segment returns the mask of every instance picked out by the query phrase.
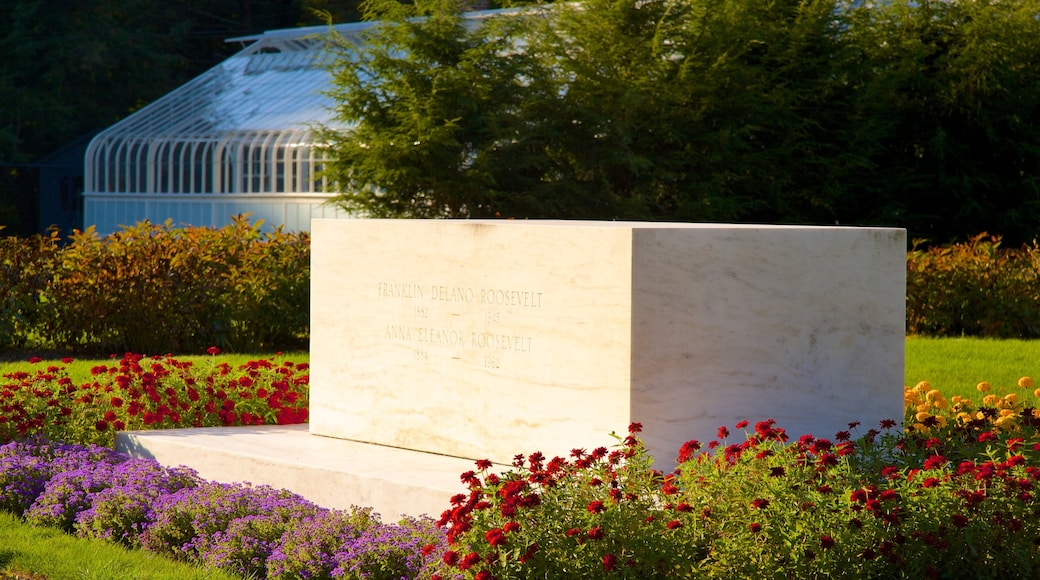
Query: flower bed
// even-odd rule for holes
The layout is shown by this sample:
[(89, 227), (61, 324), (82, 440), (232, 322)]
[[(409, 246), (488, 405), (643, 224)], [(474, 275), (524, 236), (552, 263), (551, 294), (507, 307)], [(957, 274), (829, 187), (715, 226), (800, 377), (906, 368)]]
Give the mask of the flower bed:
[[(982, 382), (979, 402), (943, 395), (925, 382), (906, 389), (904, 428), (893, 419), (872, 427), (854, 424), (830, 437), (790, 436), (772, 420), (721, 427), (712, 442), (689, 441), (676, 451), (676, 468), (666, 474), (655, 470), (639, 438), (640, 425), (634, 422), (613, 448), (576, 449), (565, 459), (525, 451), (504, 474), (485, 460), (460, 477), (460, 493), (447, 500), (439, 521), (425, 519), (386, 524), (368, 510), (328, 511), (286, 491), (200, 481), (194, 473), (121, 456), (105, 448), (54, 443), (42, 438), (21, 439), (0, 447), (0, 508), (24, 515), (30, 521), (125, 544), (259, 578), (506, 578), (899, 577), (1036, 577), (1040, 572), (1040, 506), (1035, 489), (1040, 479), (1040, 419), (1032, 379), (1024, 377), (1007, 393)], [(256, 385), (268, 370), (277, 381), (286, 365), (214, 372), (213, 394), (203, 387), (181, 415), (194, 417), (193, 404), (217, 399), (216, 392), (232, 383), (251, 395), (237, 394), (234, 410), (257, 401)], [(158, 404), (141, 385), (137, 387), (156, 415)], [(130, 376), (109, 367), (95, 376)], [(112, 403), (91, 386), (92, 400)], [(30, 387), (12, 391), (41, 399)], [(277, 421), (277, 411), (255, 414)]]
[[(169, 355), (149, 357), (129, 353), (107, 365), (98, 365), (91, 369), (92, 380), (77, 385), (69, 376), (67, 366), (73, 359), (62, 359), (62, 365), (42, 365), (40, 359), (29, 359), (41, 367), (32, 372), (24, 371), (6, 374), (0, 384), (0, 442), (36, 434), (63, 441), (113, 445), (115, 431), (188, 427), (276, 424), (294, 424), (307, 422), (309, 369), (307, 364), (272, 358), (252, 360), (236, 368), (215, 359), (200, 363), (179, 360)], [(210, 354), (219, 355), (219, 349), (211, 348)]]
[(298, 495), (264, 486), (231, 485), (201, 480), (188, 468), (163, 468), (152, 460), (132, 458), (100, 446), (57, 443), (38, 436), (0, 446), (0, 509), (22, 514), (32, 524), (57, 526), (80, 536), (114, 541), (130, 547), (141, 547), (164, 556), (220, 568), (246, 577), (280, 579), (349, 577), (380, 578), (421, 577), (430, 566), (441, 566), (435, 554), (445, 547), (444, 533), (429, 519), (409, 519), (387, 525), (367, 509), (340, 511), (318, 507)]

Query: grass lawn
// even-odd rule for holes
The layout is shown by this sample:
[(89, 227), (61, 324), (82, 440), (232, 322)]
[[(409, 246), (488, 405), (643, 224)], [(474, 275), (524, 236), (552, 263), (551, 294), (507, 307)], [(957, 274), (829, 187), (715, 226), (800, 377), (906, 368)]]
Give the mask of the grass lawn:
[[(45, 359), (45, 363), (30, 364), (27, 359), (12, 361), (6, 361), (0, 360), (0, 378), (5, 374), (21, 371), (33, 373), (47, 365), (64, 366), (68, 375), (76, 385), (91, 381), (90, 368), (101, 365), (112, 366), (118, 364), (118, 358), (82, 359), (73, 357), (73, 362), (67, 365), (58, 360)], [(296, 363), (309, 363), (309, 352), (287, 352), (279, 355), (273, 353), (253, 354), (226, 354), (222, 353), (216, 356), (204, 355), (173, 355), (178, 361), (190, 361), (197, 365), (202, 365), (226, 363), (235, 368), (250, 361), (265, 358), (275, 358), (283, 361), (287, 360)]]
[(230, 580), (238, 577), (218, 571), (206, 570), (140, 550), (127, 550), (113, 543), (78, 538), (53, 528), (34, 527), (24, 523), (18, 517), (0, 510), (0, 580), (76, 579), (93, 580)]
[(907, 337), (906, 344), (905, 384), (912, 386), (921, 381), (928, 381), (948, 398), (956, 394), (977, 400), (982, 397), (975, 387), (980, 382), (990, 382), (995, 392), (1022, 391), (1016, 386), (1019, 377), (1030, 376), (1040, 384), (1040, 340), (1003, 340), (972, 338), (935, 338)]

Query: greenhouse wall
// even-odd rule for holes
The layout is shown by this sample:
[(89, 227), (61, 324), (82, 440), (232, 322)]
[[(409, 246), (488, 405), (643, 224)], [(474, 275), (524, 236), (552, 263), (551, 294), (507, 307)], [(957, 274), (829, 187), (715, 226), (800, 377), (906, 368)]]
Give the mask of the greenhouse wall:
[(229, 200), (227, 195), (196, 194), (187, 199), (181, 194), (162, 195), (150, 194), (135, 195), (119, 194), (109, 195), (93, 193), (86, 196), (84, 222), (88, 225), (93, 225), (98, 234), (105, 235), (145, 220), (155, 223), (162, 223), (169, 219), (176, 226), (222, 227), (230, 222), (232, 216), (249, 213), (252, 223), (262, 219), (268, 229), (281, 225), (288, 231), (309, 231), (311, 218), (341, 218), (350, 217), (342, 210), (327, 203), (328, 196), (306, 196), (280, 195), (237, 197)]

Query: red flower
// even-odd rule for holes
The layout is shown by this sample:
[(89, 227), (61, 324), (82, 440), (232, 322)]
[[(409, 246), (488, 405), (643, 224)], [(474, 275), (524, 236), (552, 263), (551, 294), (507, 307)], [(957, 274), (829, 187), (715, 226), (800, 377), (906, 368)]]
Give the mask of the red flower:
[(605, 570), (611, 571), (616, 567), (617, 563), (617, 557), (611, 553), (606, 553), (602, 558), (602, 563)]
[(485, 533), (485, 539), (491, 546), (496, 547), (500, 546), (506, 543), (506, 538), (504, 532), (498, 528), (492, 528)]
[(743, 429), (747, 427), (750, 423), (746, 420), (741, 420), (735, 424), (735, 428), (739, 429)]
[(591, 513), (601, 513), (606, 509), (603, 502), (598, 500), (594, 500), (589, 503), (587, 507), (587, 511)]
[(205, 350), (209, 354), (213, 356), (220, 355), (221, 351), (218, 347), (214, 346), (209, 347)]
[(951, 521), (955, 527), (959, 528), (963, 528), (967, 526), (969, 522), (968, 518), (961, 514), (955, 514), (951, 517)]
[(586, 535), (588, 539), (598, 540), (603, 538), (605, 534), (600, 527), (597, 526), (590, 529)]
[(493, 465), (491, 461), (486, 459), (476, 461), (477, 470), (484, 471), (490, 469)]
[(637, 422), (631, 422), (628, 428), (629, 433), (634, 434), (641, 432), (643, 427), (641, 423)]
[(724, 426), (719, 426), (717, 433), (717, 438), (722, 439), (726, 439), (730, 434), (728, 429)]
[(926, 470), (939, 469), (943, 467), (947, 461), (945, 457), (941, 455), (932, 455), (924, 462), (923, 467)]
[(753, 501), (752, 504), (756, 509), (764, 509), (768, 507), (769, 501), (765, 499), (759, 498)]
[(684, 443), (681, 447), (677, 461), (681, 463), (692, 459), (701, 448), (701, 444), (696, 440), (691, 440)]
[(518, 531), (520, 529), (520, 525), (515, 521), (510, 521), (505, 523), (503, 527), (503, 531), (510, 533)]
[(481, 559), (480, 555), (475, 552), (471, 552), (461, 559), (458, 565), (459, 569), (464, 570), (468, 569), (473, 566), (480, 563)]
[(102, 432), (107, 430), (109, 426), (107, 422), (103, 420), (100, 420), (96, 422), (95, 427), (97, 431)]
[(824, 549), (829, 549), (833, 547), (835, 542), (834, 542), (833, 538), (827, 535), (822, 535), (820, 538), (821, 547)]
[(674, 530), (682, 527), (682, 522), (676, 520), (672, 520), (667, 523), (666, 526), (669, 530)]
[(476, 573), (475, 580), (492, 580), (494, 578), (490, 572), (485, 570)]
[(977, 439), (979, 443), (985, 443), (989, 441), (997, 440), (997, 435), (992, 431), (987, 431), (979, 434)]
[(759, 533), (762, 529), (762, 525), (759, 523), (752, 523), (749, 527), (750, 531), (754, 534), (755, 534)]
[(29, 358), (28, 362), (31, 364), (36, 364), (41, 363), (43, 359), (41, 357), (35, 356), (30, 358)]
[(454, 566), (458, 561), (458, 555), (456, 551), (449, 550), (444, 553), (443, 558), (444, 563), (450, 566)]

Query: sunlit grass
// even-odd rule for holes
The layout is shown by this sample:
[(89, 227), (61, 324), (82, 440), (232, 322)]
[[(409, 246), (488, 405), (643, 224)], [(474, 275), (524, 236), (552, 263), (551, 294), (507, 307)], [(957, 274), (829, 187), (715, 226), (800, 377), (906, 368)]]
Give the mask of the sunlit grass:
[(905, 385), (912, 386), (921, 381), (928, 381), (935, 388), (940, 389), (946, 397), (958, 395), (980, 401), (982, 395), (975, 389), (979, 382), (989, 382), (994, 390), (1002, 392), (1021, 391), (1016, 385), (1019, 378), (1027, 376), (1040, 380), (1040, 340), (1005, 340), (970, 338), (937, 338), (907, 337), (906, 345)]
[[(0, 362), (0, 378), (5, 374), (21, 371), (33, 373), (48, 363), (52, 363), (57, 366), (64, 366), (67, 370), (69, 378), (77, 385), (91, 380), (91, 368), (101, 365), (112, 365), (118, 363), (118, 358), (86, 358), (70, 357), (74, 360), (66, 365), (59, 360), (44, 359), (43, 363), (30, 363), (26, 360), (7, 362)], [(206, 354), (200, 355), (176, 355), (176, 359), (180, 361), (189, 361), (195, 364), (212, 362), (228, 364), (234, 368), (253, 360), (272, 358), (291, 361), (295, 363), (309, 363), (309, 353), (305, 351), (299, 352), (294, 351), (279, 354), (273, 353), (229, 354), (224, 353), (214, 356)]]
[(11, 513), (0, 511), (0, 578), (30, 578), (26, 573), (32, 572), (31, 578), (102, 580), (230, 580), (238, 577), (216, 570), (209, 570), (178, 562), (140, 550), (127, 550), (113, 543), (77, 538), (55, 528), (33, 527)]

